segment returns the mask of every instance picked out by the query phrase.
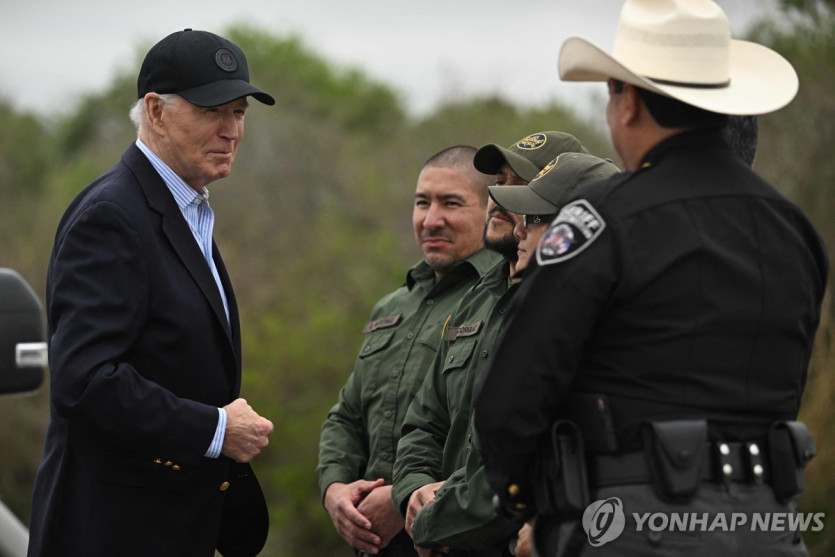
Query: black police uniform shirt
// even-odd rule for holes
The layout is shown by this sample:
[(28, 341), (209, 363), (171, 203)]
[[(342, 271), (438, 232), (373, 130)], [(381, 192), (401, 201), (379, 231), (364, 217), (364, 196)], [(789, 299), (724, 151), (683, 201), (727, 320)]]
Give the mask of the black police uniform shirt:
[(680, 133), (653, 147), (638, 171), (622, 174), (585, 189), (581, 197), (566, 205), (546, 232), (538, 248), (536, 267), (514, 298), (476, 404), (476, 422), (491, 483), (500, 494), (512, 483), (529, 481), (529, 463), (543, 433), (559, 415), (570, 392), (606, 393), (610, 398), (619, 453), (641, 449), (641, 423), (652, 420), (707, 417), (713, 438), (729, 440), (761, 439), (769, 422), (797, 417), (829, 267), (822, 239), (798, 208), (757, 175), (729, 150), (714, 129)]

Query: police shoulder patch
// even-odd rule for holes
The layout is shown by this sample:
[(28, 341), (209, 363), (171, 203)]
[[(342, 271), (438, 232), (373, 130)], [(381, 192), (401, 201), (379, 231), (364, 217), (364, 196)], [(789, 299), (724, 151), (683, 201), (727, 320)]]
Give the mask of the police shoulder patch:
[(587, 200), (581, 199), (572, 202), (563, 207), (542, 238), (537, 248), (537, 262), (541, 266), (562, 262), (579, 254), (600, 236), (606, 225), (603, 219)]

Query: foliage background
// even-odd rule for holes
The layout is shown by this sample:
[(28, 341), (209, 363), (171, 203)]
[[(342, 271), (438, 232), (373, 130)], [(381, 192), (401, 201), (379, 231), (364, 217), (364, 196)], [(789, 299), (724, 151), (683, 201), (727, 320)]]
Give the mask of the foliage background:
[[(394, 90), (350, 68), (339, 68), (312, 54), (298, 39), (274, 36), (256, 28), (239, 26), (222, 33), (244, 48), (257, 84), (277, 97), (276, 107), (253, 106), (247, 116), (246, 137), (232, 176), (212, 187), (212, 203), (217, 215), (215, 235), (236, 288), (242, 315), (245, 371), (243, 397), (277, 425), (270, 447), (255, 463), (271, 508), (272, 530), (263, 556), (352, 554), (336, 533), (320, 503), (315, 473), (319, 427), (350, 371), (361, 340), (361, 329), (375, 300), (400, 285), (405, 269), (419, 258), (410, 223), (413, 187), (421, 164), (430, 155), (452, 144), (506, 144), (535, 131), (554, 129), (575, 133), (594, 153), (617, 161), (600, 118), (588, 122), (560, 104), (523, 109), (496, 97), (453, 100), (423, 118), (409, 115)], [(0, 265), (17, 269), (42, 296), (51, 241), (63, 210), (76, 193), (115, 162), (136, 134), (126, 115), (135, 95), (134, 75), (120, 75), (105, 93), (88, 96), (64, 116), (48, 117), (17, 111), (0, 98)], [(801, 91), (790, 107), (760, 119), (760, 142), (755, 168), (807, 211), (831, 249), (835, 246), (835, 160), (831, 152), (835, 139), (835, 1), (787, 0), (781, 21), (764, 22), (751, 33), (754, 40), (773, 46), (791, 61), (800, 75)], [(805, 536), (814, 556), (835, 555), (835, 475), (835, 429), (830, 402), (835, 394), (832, 299), (827, 296), (801, 414), (816, 436), (819, 454), (810, 467), (800, 510), (828, 513), (825, 530)], [(28, 523), (30, 497), (48, 418), (48, 386), (33, 396), (0, 400), (0, 498)]]

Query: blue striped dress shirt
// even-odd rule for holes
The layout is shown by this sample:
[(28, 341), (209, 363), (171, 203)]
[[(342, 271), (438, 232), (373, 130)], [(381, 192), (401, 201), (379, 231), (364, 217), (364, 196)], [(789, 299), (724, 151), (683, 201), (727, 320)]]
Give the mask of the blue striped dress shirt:
[[(222, 299), (227, 319), (229, 321), (229, 312), (227, 299), (215, 264), (212, 257), (212, 234), (214, 222), (214, 214), (208, 203), (209, 193), (205, 186), (200, 194), (187, 184), (151, 150), (138, 138), (136, 144), (159, 174), (169, 189), (188, 224), (199, 246), (212, 273)], [(222, 449), (227, 417), (224, 409), (218, 407), (218, 423), (213, 441), (205, 455), (210, 458), (219, 458)]]

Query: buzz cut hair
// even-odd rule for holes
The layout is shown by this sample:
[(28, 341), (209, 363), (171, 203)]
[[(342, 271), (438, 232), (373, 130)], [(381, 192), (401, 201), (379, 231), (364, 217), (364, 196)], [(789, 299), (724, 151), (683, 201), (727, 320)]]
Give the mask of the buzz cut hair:
[(473, 146), (461, 144), (446, 148), (428, 158), (424, 164), (422, 170), (429, 168), (446, 168), (467, 176), (474, 190), (478, 193), (481, 205), (486, 206), (488, 198), (488, 187), (495, 183), (495, 174), (483, 174), (476, 169), (473, 162), (477, 149)]

